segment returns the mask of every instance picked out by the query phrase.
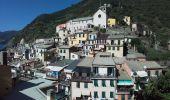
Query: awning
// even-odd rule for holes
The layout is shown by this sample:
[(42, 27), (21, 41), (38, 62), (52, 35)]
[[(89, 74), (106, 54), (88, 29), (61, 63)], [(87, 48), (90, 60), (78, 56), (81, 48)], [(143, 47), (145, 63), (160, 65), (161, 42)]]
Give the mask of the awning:
[(143, 71), (137, 71), (137, 75), (140, 77), (147, 77), (148, 76), (147, 72)]
[(63, 67), (53, 66), (48, 66), (46, 67), (45, 68), (45, 69), (49, 69), (51, 71), (59, 71), (63, 69)]
[(117, 85), (133, 85), (133, 84), (132, 80), (118, 80)]

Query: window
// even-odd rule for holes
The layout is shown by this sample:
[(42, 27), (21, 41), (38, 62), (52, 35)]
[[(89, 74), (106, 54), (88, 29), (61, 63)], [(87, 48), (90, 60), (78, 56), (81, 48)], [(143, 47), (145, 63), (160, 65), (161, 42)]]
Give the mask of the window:
[(79, 40), (79, 43), (81, 43), (81, 40)]
[(122, 93), (121, 100), (125, 100), (125, 95), (123, 94)]
[(94, 98), (98, 98), (98, 92), (96, 91), (94, 91)]
[(114, 92), (110, 92), (110, 98), (114, 98)]
[(120, 48), (118, 46), (117, 48), (118, 52)]
[(99, 13), (98, 18), (101, 18), (101, 14), (100, 15)]
[(159, 71), (157, 69), (155, 72), (155, 75), (159, 76)]
[(88, 83), (84, 83), (84, 88), (88, 88)]
[(114, 57), (114, 53), (112, 53), (112, 57)]
[(98, 87), (98, 80), (94, 80), (94, 86), (97, 87)]
[(113, 45), (112, 50), (115, 50), (115, 47)]
[(71, 44), (73, 44), (73, 41), (71, 41)]
[(60, 53), (62, 53), (62, 50), (60, 50)]
[(111, 50), (111, 47), (108, 47), (108, 50)]
[(64, 48), (63, 53), (66, 53), (66, 50)]
[(81, 37), (81, 34), (79, 34), (79, 37)]
[(102, 91), (102, 98), (106, 98), (106, 95), (104, 91)]
[(118, 40), (118, 45), (120, 45), (120, 40)]
[(91, 35), (89, 35), (89, 36), (91, 40)]
[(73, 58), (76, 56), (72, 55), (72, 59)]
[(150, 71), (148, 71), (148, 76), (150, 76)]
[(129, 94), (128, 96), (128, 100), (132, 100), (132, 95)]
[(113, 87), (114, 87), (114, 80), (110, 80), (110, 86)]
[(111, 40), (111, 45), (114, 45), (114, 40)]
[(84, 33), (83, 36), (84, 38)]
[(80, 88), (80, 82), (76, 82), (76, 87), (79, 88)]
[(65, 59), (65, 56), (63, 56), (63, 59)]
[(105, 87), (106, 87), (106, 80), (102, 80), (102, 86)]

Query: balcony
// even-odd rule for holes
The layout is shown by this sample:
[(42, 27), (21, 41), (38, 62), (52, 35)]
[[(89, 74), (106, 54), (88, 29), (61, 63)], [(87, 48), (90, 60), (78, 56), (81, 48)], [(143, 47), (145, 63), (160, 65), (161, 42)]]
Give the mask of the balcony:
[(92, 82), (90, 77), (86, 76), (88, 77), (77, 76), (73, 76), (71, 80), (73, 82)]
[(107, 75), (102, 75), (97, 73), (96, 75), (96, 73), (92, 73), (91, 76), (92, 80), (93, 78), (96, 79), (106, 79), (104, 78), (112, 79), (116, 79), (116, 77), (112, 74), (109, 75), (105, 74)]
[(130, 94), (131, 88), (118, 88), (117, 90), (117, 94)]

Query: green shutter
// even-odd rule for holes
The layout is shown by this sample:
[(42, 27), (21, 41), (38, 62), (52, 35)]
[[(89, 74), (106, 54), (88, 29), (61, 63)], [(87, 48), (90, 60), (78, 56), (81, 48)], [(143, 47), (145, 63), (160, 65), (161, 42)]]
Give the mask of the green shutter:
[(102, 80), (102, 86), (105, 87), (106, 87), (106, 83), (105, 80)]
[(121, 100), (125, 100), (125, 95), (123, 94), (122, 93)]
[(114, 98), (113, 92), (110, 92), (110, 98)]
[(102, 98), (106, 98), (104, 90), (102, 93)]
[(155, 73), (156, 76), (159, 76), (159, 72), (157, 70)]
[(84, 83), (84, 88), (88, 88), (88, 83)]
[(98, 94), (95, 90), (94, 94), (94, 98), (98, 98)]
[(94, 80), (94, 86), (97, 87), (98, 85), (98, 80)]
[(110, 80), (110, 86), (113, 87), (114, 87), (114, 80)]

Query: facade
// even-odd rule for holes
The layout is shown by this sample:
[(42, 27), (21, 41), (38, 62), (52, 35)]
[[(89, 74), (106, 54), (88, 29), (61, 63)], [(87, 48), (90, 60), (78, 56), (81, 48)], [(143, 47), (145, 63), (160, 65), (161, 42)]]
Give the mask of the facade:
[(84, 98), (88, 100), (92, 99), (93, 100), (98, 100), (105, 99), (112, 100), (115, 98), (116, 92), (116, 81), (117, 83), (116, 76), (116, 69), (115, 64), (111, 56), (111, 53), (105, 53), (99, 52), (94, 58), (92, 57), (87, 57), (80, 62), (77, 66), (74, 77), (72, 77), (71, 86), (71, 96), (72, 100), (76, 100)]
[(88, 35), (88, 37), (87, 41), (86, 41), (84, 46), (83, 47), (83, 53), (85, 56), (89, 56), (90, 57), (91, 55), (91, 58), (93, 54), (94, 44), (96, 44), (97, 36), (98, 32), (96, 31), (92, 32), (91, 31)]
[(65, 45), (66, 40), (65, 40), (67, 35), (69, 34), (68, 30), (64, 29), (60, 29), (59, 31), (58, 29), (58, 33), (57, 31), (59, 38), (59, 43), (63, 45), (64, 43)]
[(36, 58), (37, 58), (42, 62), (45, 64), (45, 52), (46, 52), (51, 48), (52, 48), (53, 45), (49, 44), (40, 44), (42, 43), (34, 45), (36, 56), (35, 54)]
[(124, 37), (123, 35), (110, 35), (107, 40), (106, 48), (106, 52), (108, 52), (112, 53), (112, 56), (115, 57), (123, 57), (123, 51)]
[(66, 28), (69, 32), (70, 30), (71, 35), (72, 33), (83, 32), (83, 30), (87, 30), (89, 27), (89, 25), (93, 24), (93, 17), (82, 17), (84, 18), (79, 18), (71, 20), (66, 23)]
[(62, 60), (63, 59), (70, 59), (70, 46), (66, 45), (65, 46), (63, 45), (64, 46), (60, 46), (58, 50), (58, 53)]
[(114, 18), (108, 18), (107, 25), (110, 27), (112, 27), (116, 25), (116, 19)]
[(141, 86), (137, 83), (139, 82), (145, 84), (147, 84), (149, 79), (152, 77), (157, 78), (157, 76), (158, 76), (162, 73), (163, 67), (162, 67), (157, 63), (154, 61), (127, 61), (124, 66), (125, 70), (127, 71), (128, 75), (132, 77), (133, 82), (135, 83), (134, 86), (134, 90), (137, 91), (141, 89)]
[(124, 16), (124, 19), (123, 19), (126, 24), (129, 25), (131, 24), (131, 20), (130, 16)]
[(68, 40), (69, 46), (73, 46), (80, 47), (84, 45), (87, 40), (88, 36), (88, 33), (86, 32), (79, 32), (81, 33), (76, 33), (69, 36), (68, 38), (69, 42)]
[(5, 51), (0, 51), (0, 65), (7, 65), (7, 52)]
[(106, 13), (105, 13), (101, 10), (99, 9), (93, 16), (93, 25), (97, 27), (104, 28), (108, 27), (107, 26), (107, 17)]

